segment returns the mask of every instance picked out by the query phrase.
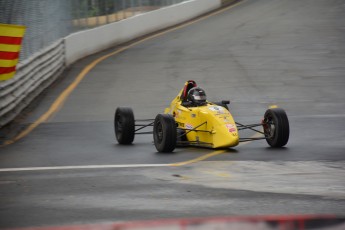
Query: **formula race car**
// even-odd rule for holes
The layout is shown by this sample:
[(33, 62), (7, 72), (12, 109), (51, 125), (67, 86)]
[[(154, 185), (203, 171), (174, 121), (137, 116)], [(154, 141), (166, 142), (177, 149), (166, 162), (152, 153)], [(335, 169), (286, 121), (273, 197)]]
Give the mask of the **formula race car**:
[[(115, 136), (119, 144), (129, 145), (133, 142), (135, 134), (153, 134), (154, 144), (158, 152), (172, 152), (176, 146), (197, 146), (213, 148), (226, 148), (233, 147), (243, 142), (265, 139), (271, 147), (282, 147), (287, 144), (289, 137), (289, 122), (285, 111), (280, 108), (271, 108), (266, 111), (263, 119), (260, 123), (245, 125), (234, 121), (232, 116), (228, 107), (229, 101), (213, 102), (207, 101), (205, 91), (196, 85), (195, 81), (189, 79), (179, 93), (172, 101), (169, 108), (166, 108), (163, 114), (158, 114), (155, 119), (135, 120), (132, 109), (127, 107), (118, 107), (115, 112), (114, 121)], [(241, 138), (238, 131), (248, 129), (263, 135), (262, 137), (257, 137)], [(153, 127), (153, 131), (143, 131), (143, 128)], [(261, 131), (256, 127), (262, 127), (263, 131)]]

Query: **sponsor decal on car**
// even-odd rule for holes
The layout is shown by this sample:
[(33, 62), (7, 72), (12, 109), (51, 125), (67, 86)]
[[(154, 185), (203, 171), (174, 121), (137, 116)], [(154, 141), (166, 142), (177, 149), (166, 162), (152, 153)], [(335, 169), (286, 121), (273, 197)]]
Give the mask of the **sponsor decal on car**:
[(223, 107), (219, 106), (211, 106), (208, 108), (212, 111), (218, 111), (216, 112), (220, 111), (223, 111), (225, 109)]
[(212, 112), (217, 112), (217, 116), (219, 114), (225, 114), (226, 112), (225, 108), (224, 108), (221, 106), (212, 106), (208, 108), (210, 109), (208, 110), (214, 111)]
[(226, 124), (226, 126), (229, 132), (234, 133), (232, 132), (236, 132), (236, 128), (234, 124)]
[(193, 125), (189, 124), (185, 124), (185, 128), (188, 129), (193, 129)]

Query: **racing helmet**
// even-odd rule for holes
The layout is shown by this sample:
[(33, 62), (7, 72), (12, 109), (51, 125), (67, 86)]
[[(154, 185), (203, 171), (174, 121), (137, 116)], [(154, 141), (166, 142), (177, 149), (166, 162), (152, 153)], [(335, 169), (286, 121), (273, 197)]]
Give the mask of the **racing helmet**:
[(201, 105), (205, 105), (206, 103), (206, 94), (204, 90), (202, 88), (198, 87), (192, 87), (188, 92), (188, 94), (187, 99), (195, 105), (199, 106)]

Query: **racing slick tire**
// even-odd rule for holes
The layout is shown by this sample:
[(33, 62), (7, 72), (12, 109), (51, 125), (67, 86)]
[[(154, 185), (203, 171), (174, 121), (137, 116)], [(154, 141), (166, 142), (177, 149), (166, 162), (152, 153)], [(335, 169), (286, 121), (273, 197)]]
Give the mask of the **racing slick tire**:
[(266, 140), (269, 145), (276, 148), (282, 147), (286, 145), (289, 139), (289, 135), (290, 131), (289, 128), (289, 123), (288, 118), (285, 111), (283, 109), (279, 108), (271, 108), (273, 109), (268, 109), (265, 113), (264, 117), (263, 126)]
[(135, 123), (134, 114), (131, 108), (127, 107), (118, 107), (115, 112), (114, 120), (114, 124), (115, 136), (119, 144), (127, 145), (132, 143), (134, 139), (135, 133)]
[(158, 114), (155, 119), (154, 123), (153, 132), (154, 143), (156, 148), (158, 152), (164, 152), (166, 153), (171, 152), (175, 149), (177, 140), (177, 136), (176, 125), (175, 120), (173, 116), (169, 114)]

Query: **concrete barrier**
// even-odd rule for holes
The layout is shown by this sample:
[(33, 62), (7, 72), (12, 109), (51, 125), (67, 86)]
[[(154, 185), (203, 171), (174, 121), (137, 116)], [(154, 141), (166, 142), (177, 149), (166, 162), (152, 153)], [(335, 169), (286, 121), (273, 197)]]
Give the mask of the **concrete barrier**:
[(85, 31), (78, 32), (70, 35), (65, 38), (65, 60), (67, 67), (79, 59), (86, 56), (105, 49), (120, 43), (126, 42), (141, 36), (188, 20), (196, 17), (202, 14), (217, 8), (221, 7), (221, 0), (192, 0), (177, 4), (139, 15), (120, 21)]
[(222, 6), (226, 6), (232, 4), (233, 4), (238, 1), (240, 0), (221, 0), (221, 4)]

